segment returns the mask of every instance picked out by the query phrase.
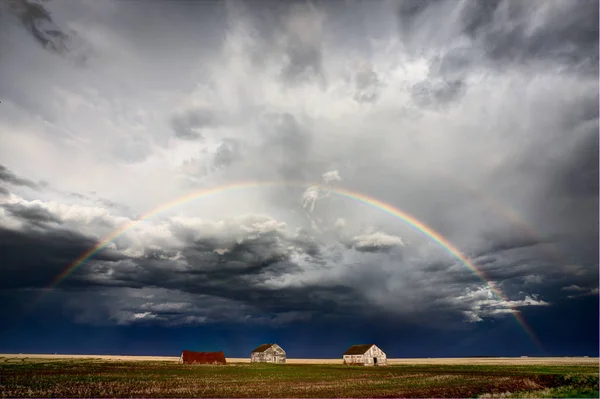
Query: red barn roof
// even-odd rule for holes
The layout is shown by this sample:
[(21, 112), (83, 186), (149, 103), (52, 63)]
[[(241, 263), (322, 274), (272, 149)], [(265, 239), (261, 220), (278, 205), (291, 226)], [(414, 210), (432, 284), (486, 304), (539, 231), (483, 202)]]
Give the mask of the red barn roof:
[(183, 349), (181, 357), (183, 363), (188, 364), (226, 364), (226, 360), (224, 352), (196, 352), (185, 350)]

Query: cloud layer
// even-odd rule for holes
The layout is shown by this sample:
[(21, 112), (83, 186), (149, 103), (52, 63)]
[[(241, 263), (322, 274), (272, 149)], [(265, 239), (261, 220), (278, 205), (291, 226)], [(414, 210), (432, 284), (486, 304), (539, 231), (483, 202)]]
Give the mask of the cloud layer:
[[(269, 325), (390, 315), (407, 323), (452, 328), (504, 317), (520, 309), (550, 308), (557, 301), (598, 294), (598, 42), (597, 3), (591, 1), (406, 1), (398, 2), (334, 2), (315, 5), (270, 3), (153, 2), (144, 17), (131, 2), (8, 2), (0, 11), (0, 50), (5, 55), (0, 75), (0, 207), (1, 289), (16, 294), (43, 289), (74, 260), (103, 237), (131, 223), (132, 227), (48, 293), (75, 322), (94, 325), (133, 324), (177, 326), (233, 322)], [(497, 298), (486, 284), (427, 236), (381, 210), (329, 192), (324, 186), (348, 188), (398, 207), (437, 231), (473, 260), (482, 273), (502, 289), (509, 303)], [(306, 187), (278, 186), (226, 190), (200, 200), (186, 202), (142, 221), (138, 216), (190, 193), (241, 181), (305, 180)]]

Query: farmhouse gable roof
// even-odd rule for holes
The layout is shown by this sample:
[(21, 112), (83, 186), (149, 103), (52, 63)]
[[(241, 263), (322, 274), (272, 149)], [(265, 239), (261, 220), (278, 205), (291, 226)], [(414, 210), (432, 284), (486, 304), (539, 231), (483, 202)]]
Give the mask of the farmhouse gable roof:
[(368, 351), (375, 344), (362, 344), (358, 345), (354, 345), (349, 348), (344, 354), (345, 355), (362, 355)]
[(258, 347), (251, 352), (253, 353), (261, 353), (266, 351), (270, 348), (276, 344), (270, 343), (272, 344), (263, 344)]

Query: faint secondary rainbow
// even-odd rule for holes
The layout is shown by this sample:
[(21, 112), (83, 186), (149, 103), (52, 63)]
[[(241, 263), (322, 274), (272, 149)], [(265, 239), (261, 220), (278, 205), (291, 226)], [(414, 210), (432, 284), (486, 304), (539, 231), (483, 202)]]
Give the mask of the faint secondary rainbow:
[(516, 226), (528, 236), (533, 241), (532, 244), (540, 244), (540, 250), (546, 254), (549, 259), (560, 264), (567, 264), (569, 263), (564, 254), (559, 251), (555, 245), (548, 241), (545, 241), (535, 229), (515, 210), (511, 207), (497, 200), (482, 190), (468, 183), (457, 176), (441, 171), (438, 172), (445, 179), (458, 186), (462, 190), (480, 201), (500, 215), (507, 219), (512, 225)]
[(446, 239), (441, 235), (414, 217), (399, 209), (389, 204), (361, 193), (356, 192), (341, 188), (303, 182), (277, 181), (245, 181), (194, 192), (161, 205), (142, 215), (102, 238), (97, 244), (82, 254), (70, 264), (51, 283), (48, 288), (55, 287), (93, 256), (103, 250), (116, 239), (144, 221), (163, 212), (188, 202), (224, 192), (250, 188), (290, 186), (295, 187), (316, 187), (338, 195), (347, 198), (372, 206), (398, 218), (425, 235), (438, 244), (457, 259), (489, 286), (493, 293), (504, 302), (518, 322), (533, 341), (539, 345), (538, 339), (521, 315), (518, 310), (513, 307), (510, 302), (494, 282), (489, 280), (482, 271), (477, 268), (473, 263)]

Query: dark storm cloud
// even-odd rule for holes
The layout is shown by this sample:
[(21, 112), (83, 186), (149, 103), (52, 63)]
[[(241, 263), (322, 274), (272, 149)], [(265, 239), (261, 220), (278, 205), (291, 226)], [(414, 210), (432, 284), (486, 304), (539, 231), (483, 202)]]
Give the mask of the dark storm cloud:
[[(160, 259), (165, 254), (161, 252), (151, 260), (147, 255), (142, 259), (132, 259), (115, 266), (98, 264), (81, 272), (69, 283), (74, 287), (96, 286), (117, 287), (124, 289), (163, 289), (179, 293), (169, 295), (174, 302), (181, 296), (207, 296), (222, 302), (228, 314), (243, 306), (248, 316), (261, 318), (277, 314), (284, 318), (291, 312), (298, 318), (313, 313), (341, 313), (358, 312), (362, 309), (363, 297), (355, 288), (341, 284), (331, 284), (276, 287), (265, 283), (270, 280), (289, 276), (302, 271), (292, 259), (283, 236), (278, 233), (269, 233), (232, 243), (209, 241), (195, 241), (180, 252), (188, 267), (180, 268), (175, 261)], [(168, 323), (175, 323), (195, 314), (193, 309), (183, 305), (180, 311), (154, 311)], [(209, 315), (209, 321), (214, 322), (229, 318), (212, 310)], [(140, 312), (148, 309), (133, 305), (126, 309), (120, 307), (119, 311)], [(203, 300), (189, 305), (203, 307)], [(101, 277), (106, 275), (108, 268), (112, 269), (108, 278)], [(297, 248), (301, 244), (297, 238), (294, 243)], [(295, 251), (304, 252), (300, 248)]]
[(27, 179), (20, 178), (16, 175), (10, 170), (4, 166), (0, 164), (0, 181), (13, 185), (30, 187), (35, 189), (39, 187), (37, 184)]
[(290, 256), (281, 246), (280, 237), (262, 235), (255, 238), (248, 238), (240, 242), (234, 242), (225, 247), (226, 251), (220, 255), (214, 251), (222, 248), (222, 246), (210, 248), (209, 242), (195, 243), (193, 247), (189, 247), (182, 251), (182, 255), (187, 259), (194, 273), (202, 274), (208, 269), (212, 269), (215, 274), (223, 273), (227, 274), (231, 273), (249, 276), (257, 274), (262, 275), (284, 273), (295, 266), (287, 262)]
[[(180, 225), (176, 230), (177, 237), (187, 243), (182, 249), (147, 248), (135, 257), (105, 254), (90, 260), (60, 285), (71, 292), (79, 291), (94, 295), (104, 292), (111, 294), (103, 300), (110, 309), (91, 313), (74, 303), (78, 316), (93, 324), (108, 322), (101, 318), (117, 320), (121, 323), (160, 323), (165, 325), (192, 324), (230, 320), (228, 316), (242, 312), (257, 322), (270, 321), (276, 324), (309, 317), (313, 314), (357, 314), (364, 309), (364, 299), (358, 290), (349, 285), (328, 282), (320, 284), (286, 285), (279, 288), (269, 281), (290, 277), (303, 271), (293, 258), (299, 256), (307, 262), (319, 265), (321, 255), (318, 244), (308, 235), (289, 236), (278, 230), (248, 231), (235, 239), (229, 234), (201, 239), (193, 239), (194, 229), (182, 229)], [(56, 260), (64, 259), (63, 268), (70, 256), (60, 256), (60, 251), (73, 252), (73, 258), (80, 252), (70, 248), (79, 236), (71, 236), (65, 240), (66, 231), (50, 230), (47, 238), (40, 232), (12, 232), (11, 240), (4, 240), (17, 253), (23, 246), (34, 245), (38, 248), (37, 256), (47, 258), (46, 273), (50, 274)], [(146, 305), (135, 296), (142, 291), (152, 296), (160, 295), (151, 301), (165, 305)], [(12, 288), (36, 285), (30, 281), (7, 278)], [(50, 247), (43, 239), (50, 241), (50, 235), (64, 245)], [(12, 266), (3, 272), (8, 273), (18, 264), (10, 254), (6, 259)], [(31, 267), (35, 260), (26, 259), (18, 267)], [(18, 244), (28, 239), (33, 242)]]
[[(95, 245), (96, 241), (77, 232), (62, 228), (48, 228), (44, 230), (34, 229), (26, 229), (19, 231), (0, 227), (0, 253), (2, 253), (2, 268), (0, 268), (0, 289), (10, 289), (30, 287), (44, 287), (51, 283), (53, 279), (83, 253)], [(122, 259), (120, 255), (109, 252), (105, 254), (100, 253), (96, 259), (110, 262)]]
[[(504, 0), (476, 1), (472, 0), (459, 2), (450, 0), (437, 1), (403, 0), (398, 5), (399, 27), (401, 34), (408, 42), (413, 51), (427, 50), (420, 48), (419, 43), (429, 42), (430, 48), (439, 49), (450, 45), (452, 37), (441, 37), (434, 32), (425, 34), (422, 28), (423, 24), (437, 23), (440, 27), (439, 31), (449, 33), (456, 38), (464, 33), (472, 40), (472, 52), (463, 54), (467, 60), (479, 54), (489, 63), (501, 63), (505, 66), (509, 63), (524, 64), (530, 62), (551, 62), (553, 66), (563, 65), (588, 73), (597, 73), (598, 53), (598, 2), (591, 0), (580, 0), (568, 2), (551, 1), (545, 2), (516, 2)], [(458, 11), (459, 17), (457, 22), (449, 15)], [(447, 57), (456, 57), (455, 51), (446, 52)]]
[(529, 248), (546, 244), (554, 244), (553, 240), (536, 237), (532, 237), (529, 232), (525, 233), (524, 232), (512, 229), (509, 229), (504, 231), (490, 232), (483, 232), (481, 236), (483, 242), (479, 248), (479, 252), (473, 256), (477, 257), (499, 255), (500, 253), (517, 249)]
[(24, 28), (28, 30), (39, 44), (41, 44), (44, 48), (59, 54), (62, 54), (68, 51), (67, 45), (68, 35), (62, 31), (55, 25), (50, 13), (43, 4), (26, 0), (9, 0), (4, 4), (4, 8), (10, 13), (16, 16), (19, 20)]
[[(479, 256), (473, 261), (516, 302), (533, 292), (555, 299), (548, 294), (572, 283), (589, 289), (590, 260), (597, 262), (597, 239), (592, 228), (597, 214), (594, 154), (586, 150), (598, 144), (583, 141), (581, 121), (597, 119), (597, 103), (581, 94), (586, 81), (577, 73), (589, 71), (589, 62), (575, 50), (588, 48), (584, 41), (571, 47), (568, 36), (552, 19), (564, 12), (567, 23), (587, 20), (583, 14), (568, 12), (586, 3), (537, 3), (428, 1), (390, 3), (399, 8), (400, 32), (385, 25), (389, 3), (344, 3), (345, 11), (356, 24), (340, 23), (341, 3), (324, 2), (322, 7), (280, 5), (269, 17), (249, 23), (242, 14), (229, 16), (227, 37), (222, 51), (208, 39), (223, 36), (217, 27), (198, 33), (198, 13), (178, 2), (152, 3), (146, 9), (158, 29), (132, 5), (94, 3), (104, 20), (89, 29), (90, 37), (105, 51), (96, 68), (65, 95), (65, 103), (107, 108), (105, 114), (94, 108), (92, 114), (121, 123), (120, 114), (156, 115), (171, 126), (163, 134), (188, 139), (157, 151), (151, 162), (140, 164), (139, 175), (103, 162), (122, 150), (151, 152), (163, 139), (151, 118), (136, 117), (135, 130), (127, 127), (108, 138), (96, 131), (82, 138), (95, 150), (72, 161), (76, 169), (103, 173), (102, 195), (128, 201), (134, 212), (163, 196), (181, 195), (164, 163), (183, 163), (182, 153), (203, 146), (202, 138), (217, 148), (212, 157), (203, 152), (196, 164), (215, 174), (211, 184), (227, 184), (231, 177), (319, 180), (326, 171), (340, 170), (344, 185), (397, 205), (426, 222), (458, 247)], [(323, 235), (307, 228), (306, 236), (278, 232), (242, 231), (230, 226), (213, 234), (201, 224), (177, 231), (168, 221), (143, 223), (141, 236), (121, 238), (118, 247), (124, 254), (91, 259), (58, 288), (64, 301), (80, 304), (79, 320), (127, 323), (199, 323), (247, 315), (266, 319), (348, 314), (360, 322), (368, 312), (404, 322), (429, 322), (441, 328), (467, 314), (472, 321), (508, 310), (473, 273), (446, 254), (438, 255), (427, 240), (407, 238), (412, 244), (391, 251), (400, 244), (338, 242), (327, 229), (338, 217), (347, 219), (349, 226), (378, 219), (363, 209), (322, 198), (312, 213), (301, 208), (302, 190), (281, 190), (283, 199), (270, 197), (258, 205), (271, 209), (297, 210), (326, 231)], [(477, 209), (481, 204), (468, 196), (454, 195), (449, 184), (439, 182), (432, 171), (436, 167), (460, 176), (508, 207), (512, 204), (542, 237), (569, 238), (563, 244), (584, 260), (568, 271), (541, 258), (539, 247), (548, 246), (546, 239), (531, 239)], [(71, 256), (56, 253), (37, 235), (29, 243), (41, 253), (35, 262), (54, 268)], [(65, 106), (56, 125), (75, 132), (96, 125), (92, 116), (81, 118), (81, 125), (68, 124), (81, 114)], [(65, 166), (57, 161), (56, 178), (73, 190), (90, 191), (79, 176), (64, 177)], [(49, 217), (8, 206), (7, 214), (24, 222)], [(181, 100), (185, 104), (210, 104), (210, 109), (192, 108), (181, 113), (168, 107)], [(6, 285), (38, 286), (21, 277), (1, 276)], [(124, 93), (104, 89), (112, 84), (126, 88), (129, 105), (112, 101)], [(402, 236), (403, 228), (386, 216), (385, 231)], [(223, 125), (238, 134), (233, 142), (220, 135)], [(52, 169), (41, 141), (39, 164)], [(555, 43), (535, 37), (555, 29)], [(209, 94), (193, 87), (198, 79), (210, 86)], [(248, 3), (250, 12), (261, 14), (268, 8)], [(62, 58), (43, 55), (55, 62), (53, 70), (61, 71)], [(44, 135), (29, 136), (25, 128), (22, 136), (36, 143)], [(48, 237), (61, 241), (61, 234), (47, 228)], [(333, 83), (326, 91), (316, 77)], [(229, 203), (214, 212), (237, 210)], [(43, 222), (20, 234), (29, 237)], [(343, 228), (346, 237), (356, 237), (351, 227)], [(81, 229), (94, 232), (93, 224), (84, 222)], [(252, 207), (252, 199), (240, 196), (239, 200)], [(51, 90), (62, 85), (49, 77)], [(15, 76), (26, 76), (15, 63)], [(143, 174), (152, 178), (145, 184), (138, 178)], [(361, 70), (355, 61), (369, 60)], [(271, 114), (254, 123), (262, 111)], [(92, 82), (92, 92), (80, 90)], [(95, 76), (101, 76), (102, 83), (93, 85)], [(139, 130), (141, 141), (131, 138)], [(20, 261), (13, 253), (10, 264)]]
[[(597, 74), (598, 54), (598, 1), (582, 0), (567, 2), (552, 1), (544, 5), (548, 8), (544, 14), (532, 3), (523, 3), (495, 0), (490, 2), (468, 1), (462, 11), (464, 31), (482, 48), (489, 59), (496, 62), (550, 62), (575, 68), (585, 72)], [(534, 22), (537, 18), (539, 22), (535, 28)]]
[(29, 223), (37, 225), (47, 223), (56, 223), (61, 224), (61, 220), (54, 214), (42, 207), (37, 205), (31, 206), (25, 206), (22, 204), (17, 203), (13, 204), (4, 204), (0, 206), (11, 215)]
[(175, 133), (176, 137), (187, 140), (191, 140), (202, 139), (203, 137), (201, 132), (202, 128), (214, 126), (216, 122), (216, 118), (212, 111), (205, 109), (191, 109), (177, 115), (173, 116), (170, 122), (172, 128)]
[[(403, 0), (398, 5), (399, 32), (409, 54), (418, 55), (429, 53), (431, 61), (427, 80), (414, 85), (412, 95), (417, 105), (428, 108), (446, 104), (456, 100), (468, 87), (466, 81), (468, 70), (478, 68), (506, 68), (511, 65), (542, 69), (562, 67), (564, 71), (594, 75), (598, 75), (598, 2), (589, 0), (566, 2), (549, 1), (544, 3), (526, 2), (514, 2), (503, 0), (480, 1), (474, 0), (460, 2), (451, 0), (435, 1)], [(465, 33), (470, 39), (470, 44), (457, 47), (452, 42)], [(429, 24), (438, 24), (440, 29), (427, 31), (421, 28)], [(460, 18), (456, 21), (449, 15), (456, 15), (457, 11)]]

